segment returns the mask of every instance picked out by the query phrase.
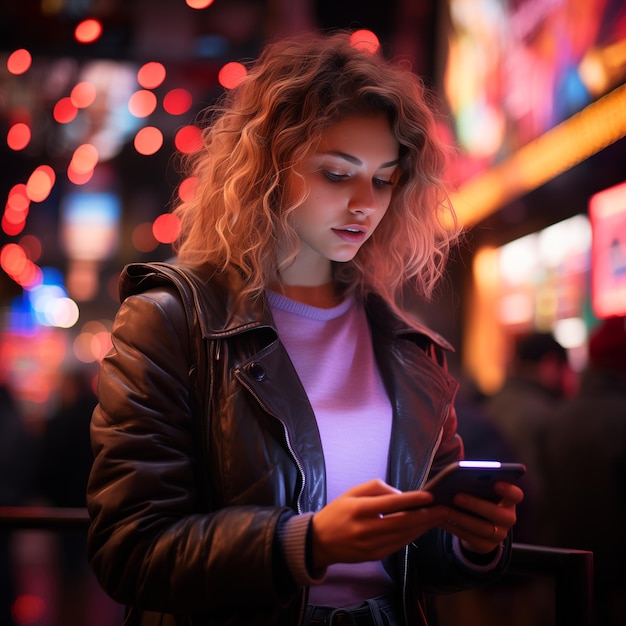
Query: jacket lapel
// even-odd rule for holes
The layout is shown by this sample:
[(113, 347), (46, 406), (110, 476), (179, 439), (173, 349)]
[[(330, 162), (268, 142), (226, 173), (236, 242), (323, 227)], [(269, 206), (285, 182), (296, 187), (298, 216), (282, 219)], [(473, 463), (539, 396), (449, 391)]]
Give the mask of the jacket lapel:
[(446, 340), (426, 327), (415, 329), (398, 319), (378, 297), (372, 295), (365, 304), (372, 331), (375, 355), (392, 404), (393, 418), (388, 465), (388, 482), (402, 491), (419, 489), (427, 477), (442, 437), (444, 424), (452, 408), (458, 384), (436, 358), (435, 353), (444, 354), (442, 349), (453, 349)]

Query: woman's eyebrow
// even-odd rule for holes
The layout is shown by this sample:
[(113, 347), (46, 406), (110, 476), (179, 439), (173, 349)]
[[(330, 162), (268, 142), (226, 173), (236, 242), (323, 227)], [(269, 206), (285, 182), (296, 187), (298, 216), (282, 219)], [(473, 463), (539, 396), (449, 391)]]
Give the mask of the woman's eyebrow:
[[(354, 156), (340, 151), (330, 151), (322, 153), (331, 156), (336, 156), (356, 165), (361, 165), (363, 164), (361, 160)], [(380, 168), (383, 169), (394, 166), (398, 165), (400, 161), (400, 158), (381, 164)]]

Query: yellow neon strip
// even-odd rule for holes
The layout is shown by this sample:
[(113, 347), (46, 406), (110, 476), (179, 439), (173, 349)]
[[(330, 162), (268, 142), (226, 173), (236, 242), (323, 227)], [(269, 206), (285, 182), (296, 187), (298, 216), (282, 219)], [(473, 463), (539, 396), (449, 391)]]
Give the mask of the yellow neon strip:
[(503, 327), (497, 321), (500, 279), (499, 275), (498, 252), (496, 248), (481, 246), (473, 258), (473, 278), (471, 288), (467, 287), (463, 295), (467, 305), (467, 314), (464, 321), (463, 346), (463, 369), (482, 391), (489, 394), (495, 392), (504, 381), (505, 364), (508, 358)]
[(536, 188), (618, 140), (626, 135), (626, 83), (594, 102), (581, 111), (523, 147), (504, 161), (464, 183), (451, 197), (461, 225), (470, 227), (514, 199)]

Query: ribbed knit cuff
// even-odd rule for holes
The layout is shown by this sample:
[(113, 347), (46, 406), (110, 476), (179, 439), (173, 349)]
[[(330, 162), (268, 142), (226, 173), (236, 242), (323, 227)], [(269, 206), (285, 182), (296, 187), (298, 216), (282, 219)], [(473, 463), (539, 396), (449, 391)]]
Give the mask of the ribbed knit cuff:
[(319, 584), (325, 581), (327, 571), (317, 572), (312, 573), (307, 567), (307, 537), (314, 513), (304, 513), (306, 514), (295, 515), (288, 520), (280, 530), (280, 538), (283, 548), (287, 565), (296, 583), (302, 586), (309, 586)]
[(488, 572), (495, 569), (498, 565), (503, 553), (503, 545), (502, 543), (492, 552), (488, 554), (481, 554), (475, 553), (469, 554), (468, 551), (464, 550), (458, 537), (454, 535), (452, 537), (452, 546), (455, 555), (462, 564), (474, 570), (482, 572)]

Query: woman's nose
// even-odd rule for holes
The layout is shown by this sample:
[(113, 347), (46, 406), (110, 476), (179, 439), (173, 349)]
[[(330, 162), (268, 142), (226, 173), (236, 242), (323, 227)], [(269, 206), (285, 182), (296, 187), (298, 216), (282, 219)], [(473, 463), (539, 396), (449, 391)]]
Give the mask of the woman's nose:
[(368, 214), (376, 210), (376, 205), (373, 190), (370, 185), (360, 185), (354, 189), (349, 202), (349, 210), (354, 213), (359, 213)]

